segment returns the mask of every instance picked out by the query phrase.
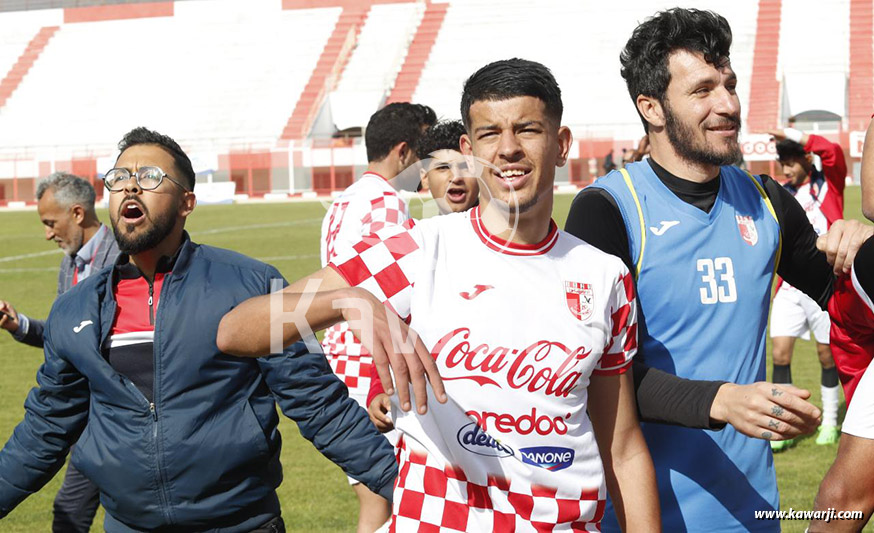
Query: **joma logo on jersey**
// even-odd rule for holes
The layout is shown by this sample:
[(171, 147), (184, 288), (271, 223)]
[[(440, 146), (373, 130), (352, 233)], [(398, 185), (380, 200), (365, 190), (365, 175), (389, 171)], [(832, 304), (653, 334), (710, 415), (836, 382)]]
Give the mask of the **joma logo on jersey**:
[(493, 457), (509, 457), (514, 455), (512, 448), (507, 445), (503, 444), (486, 433), (480, 428), (476, 422), (471, 422), (460, 429), (457, 434), (457, 440), (463, 448), (472, 453), (479, 455)]
[(523, 462), (546, 469), (550, 471), (557, 471), (567, 468), (572, 465), (574, 459), (575, 453), (573, 449), (559, 447), (543, 446), (518, 449), (523, 461)]
[(564, 282), (566, 293), (566, 301), (569, 309), (576, 318), (582, 321), (587, 319), (592, 315), (594, 308), (593, 295), (593, 291), (590, 284), (566, 281)]
[(751, 246), (755, 246), (758, 241), (757, 229), (754, 221), (751, 216), (746, 216), (736, 215), (736, 219), (741, 236), (745, 242)]

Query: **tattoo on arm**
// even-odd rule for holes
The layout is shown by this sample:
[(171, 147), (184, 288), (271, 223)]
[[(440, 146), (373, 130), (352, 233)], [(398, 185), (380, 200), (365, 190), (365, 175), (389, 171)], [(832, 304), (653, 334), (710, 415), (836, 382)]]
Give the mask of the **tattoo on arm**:
[(775, 387), (773, 387), (771, 393), (772, 391), (772, 396), (779, 396), (783, 395), (783, 391), (781, 391)]
[(770, 440), (772, 436), (772, 433), (768, 431), (766, 431), (761, 433), (761, 435), (763, 439)]
[(784, 413), (784, 409), (780, 406), (776, 405), (772, 407), (772, 413), (775, 417), (779, 417)]
[(768, 422), (769, 427), (776, 429), (779, 427), (779, 422), (776, 421), (772, 419)]

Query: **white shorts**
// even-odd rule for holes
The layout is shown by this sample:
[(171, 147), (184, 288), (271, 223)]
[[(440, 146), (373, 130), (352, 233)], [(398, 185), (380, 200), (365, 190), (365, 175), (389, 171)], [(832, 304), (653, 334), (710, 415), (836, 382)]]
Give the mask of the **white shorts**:
[(856, 388), (842, 426), (842, 432), (858, 437), (869, 439), (874, 439), (874, 373), (874, 363), (868, 367)]
[[(363, 395), (356, 392), (360, 389), (356, 389), (356, 391), (350, 390), (349, 393), (350, 398), (354, 399), (359, 405), (367, 411), (366, 399), (367, 393), (365, 390)], [(397, 430), (393, 430), (386, 433), (383, 433), (383, 435), (393, 447), (398, 440), (398, 434)], [(350, 486), (351, 485), (361, 484), (359, 481), (351, 477), (347, 476), (347, 480)]]
[(790, 286), (784, 282), (775, 296), (772, 307), (770, 319), (770, 337), (795, 337), (809, 339), (809, 331), (813, 332), (816, 342), (823, 344), (829, 344), (830, 319), (827, 312), (821, 309), (814, 300), (794, 287)]

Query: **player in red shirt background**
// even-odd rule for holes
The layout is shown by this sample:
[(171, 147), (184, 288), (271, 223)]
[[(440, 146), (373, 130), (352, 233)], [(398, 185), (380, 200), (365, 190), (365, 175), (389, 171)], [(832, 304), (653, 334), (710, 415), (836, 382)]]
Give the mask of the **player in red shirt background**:
[[(874, 238), (869, 238), (859, 250), (850, 273), (839, 277), (835, 284), (835, 293), (828, 306), (832, 321), (831, 331), (832, 349), (849, 407), (842, 428), (842, 435), (836, 459), (822, 482), (815, 500), (815, 510), (863, 511), (863, 520), (813, 520), (808, 529), (811, 533), (825, 531), (859, 531), (865, 526), (874, 511), (874, 478), (870, 465), (874, 464), (874, 371), (869, 371), (874, 352)], [(874, 120), (869, 126), (863, 150), (861, 179), (863, 212), (869, 220), (874, 220)]]
[[(834, 221), (843, 218), (844, 191), (847, 169), (842, 147), (818, 135), (810, 134), (793, 128), (768, 131), (777, 142), (778, 159), (788, 180), (784, 185), (804, 209), (811, 224), (819, 236), (825, 234)], [(823, 405), (823, 420), (816, 439), (816, 444), (825, 445), (837, 442), (839, 435), (837, 419), (839, 399), (838, 375), (829, 345), (829, 314), (807, 295), (781, 280), (774, 298), (770, 324), (770, 335), (772, 339), (773, 383), (792, 384), (792, 379), (790, 366), (796, 338), (808, 338), (808, 331), (813, 333), (821, 366), (821, 393)], [(794, 439), (770, 442), (774, 452), (785, 450), (795, 444)], [(814, 156), (820, 157), (822, 171), (814, 165)]]

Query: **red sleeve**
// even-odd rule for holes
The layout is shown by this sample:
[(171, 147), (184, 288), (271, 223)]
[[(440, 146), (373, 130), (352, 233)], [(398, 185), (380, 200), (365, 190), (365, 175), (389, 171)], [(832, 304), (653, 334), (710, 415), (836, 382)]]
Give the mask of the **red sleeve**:
[(809, 139), (804, 148), (806, 152), (812, 152), (819, 156), (822, 160), (823, 172), (829, 184), (829, 187), (837, 193), (842, 194), (845, 186), (845, 180), (847, 176), (847, 169), (846, 162), (843, 151), (840, 145), (832, 142), (818, 135), (812, 134), (808, 134)]
[(373, 400), (377, 395), (385, 392), (380, 379), (375, 365), (371, 365), (370, 374), (371, 380), (370, 384), (370, 388), (368, 392), (366, 401), (368, 409)]
[(637, 353), (637, 307), (635, 299), (634, 283), (631, 275), (623, 266), (623, 273), (613, 287), (610, 309), (612, 328), (610, 339), (596, 367), (593, 371), (593, 375), (615, 375), (624, 373), (631, 367), (632, 357)]

